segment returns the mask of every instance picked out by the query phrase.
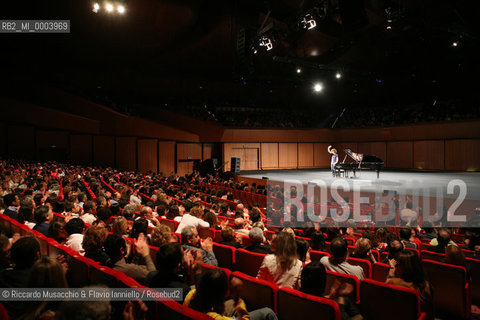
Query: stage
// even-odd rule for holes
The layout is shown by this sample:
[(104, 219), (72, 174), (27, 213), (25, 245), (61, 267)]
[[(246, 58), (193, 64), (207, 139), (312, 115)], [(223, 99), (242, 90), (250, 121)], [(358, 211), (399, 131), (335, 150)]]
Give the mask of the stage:
[[(459, 198), (460, 185), (465, 184), (466, 188), (465, 200), (480, 200), (480, 173), (476, 172), (441, 172), (409, 171), (381, 170), (379, 179), (377, 179), (375, 171), (357, 171), (355, 178), (333, 178), (330, 170), (324, 169), (299, 169), (297, 170), (275, 170), (253, 171), (242, 171), (239, 175), (239, 181), (243, 177), (262, 179), (264, 177), (269, 178), (268, 183), (274, 185), (276, 181), (297, 181), (302, 184), (307, 184), (315, 180), (321, 180), (328, 187), (334, 186), (346, 182), (352, 191), (354, 187), (361, 188), (361, 192), (370, 192), (374, 193), (379, 191), (388, 190), (395, 191), (401, 194), (435, 197), (440, 191), (444, 198), (455, 199)], [(447, 187), (449, 182), (453, 188), (453, 193), (448, 193)]]

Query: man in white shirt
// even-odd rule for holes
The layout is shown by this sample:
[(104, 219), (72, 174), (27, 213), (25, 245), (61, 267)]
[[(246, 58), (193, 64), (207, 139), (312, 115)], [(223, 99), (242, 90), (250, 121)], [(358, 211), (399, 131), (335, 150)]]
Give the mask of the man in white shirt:
[(65, 228), (69, 236), (68, 237), (65, 246), (69, 247), (80, 254), (84, 256), (84, 250), (82, 244), (84, 236), (85, 226), (84, 222), (79, 218), (73, 218), (67, 223)]
[(354, 275), (360, 280), (364, 279), (365, 277), (362, 267), (358, 266), (352, 265), (346, 261), (348, 257), (348, 246), (346, 241), (342, 238), (335, 238), (331, 243), (331, 251), (332, 257), (323, 256), (319, 261), (324, 265), (326, 269), (331, 271), (345, 274)]
[(95, 202), (91, 201), (86, 201), (84, 204), (84, 214), (80, 217), (83, 221), (84, 223), (88, 224), (92, 224), (97, 220), (96, 213), (96, 206)]
[(203, 215), (203, 209), (200, 208), (202, 207), (196, 207), (192, 208), (190, 213), (186, 213), (184, 214), (180, 223), (177, 228), (176, 233), (181, 233), (184, 228), (187, 227), (192, 227), (197, 228), (199, 227), (208, 228), (210, 227), (209, 223), (201, 219)]
[(147, 206), (145, 207), (144, 207), (140, 213), (140, 215), (136, 220), (140, 219), (142, 218), (147, 220), (148, 222), (148, 226), (151, 227), (155, 227), (159, 225), (160, 224), (158, 220), (158, 219), (153, 216), (153, 209)]

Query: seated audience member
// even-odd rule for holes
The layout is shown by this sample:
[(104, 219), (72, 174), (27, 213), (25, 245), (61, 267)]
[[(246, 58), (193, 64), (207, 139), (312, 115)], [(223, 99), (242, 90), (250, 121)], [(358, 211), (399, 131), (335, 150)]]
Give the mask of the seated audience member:
[(166, 214), (166, 218), (172, 220), (179, 222), (181, 221), (182, 217), (180, 214), (179, 207), (176, 205), (172, 205), (168, 210), (168, 211)]
[(297, 257), (297, 246), (293, 235), (282, 231), (273, 239), (271, 248), (274, 254), (270, 254), (265, 257), (258, 272), (257, 278), (273, 282), (280, 286), (286, 286), (294, 289), (298, 289), (300, 284), (300, 275), (302, 268), (302, 262)]
[(234, 230), (230, 226), (226, 226), (222, 228), (221, 234), (223, 241), (219, 243), (221, 244), (231, 246), (237, 248), (241, 248), (243, 247), (241, 243), (238, 240), (242, 241), (234, 234)]
[(422, 225), (423, 233), (422, 232), (419, 236), (420, 239), (427, 239), (431, 240), (436, 238), (437, 236), (436, 230), (433, 226), (432, 222), (428, 221), (423, 221)]
[(3, 201), (6, 207), (6, 208), (3, 213), (4, 214), (11, 218), (15, 220), (18, 220), (18, 208), (20, 204), (20, 201), (18, 196), (12, 193), (8, 193), (10, 194), (6, 194), (3, 198)]
[(91, 201), (86, 201), (83, 206), (84, 212), (85, 213), (79, 217), (84, 221), (84, 223), (92, 225), (97, 219), (96, 214), (96, 206), (95, 202)]
[(243, 283), (237, 278), (232, 278), (230, 288), (230, 296), (233, 300), (233, 309), (231, 313), (235, 313), (236, 317), (229, 317), (224, 315), (226, 311), (225, 306), (225, 301), (229, 287), (228, 282), (228, 277), (223, 269), (217, 268), (205, 273), (200, 279), (197, 288), (190, 291), (185, 298), (184, 305), (185, 305), (197, 311), (204, 313), (217, 320), (225, 320), (240, 319), (245, 320), (249, 319), (256, 320), (276, 320), (277, 318), (273, 310), (266, 308), (259, 309), (251, 312), (247, 311), (245, 303), (240, 297), (239, 292)]
[(204, 221), (205, 221), (210, 224), (210, 228), (214, 228), (216, 230), (221, 230), (221, 226), (217, 224), (217, 217), (215, 213), (209, 210), (210, 211), (205, 212), (204, 216), (203, 217)]
[(116, 234), (118, 234), (122, 236), (128, 236), (130, 232), (132, 227), (131, 226), (128, 222), (126, 218), (122, 216), (118, 216), (114, 221), (112, 225), (112, 232)]
[[(141, 218), (134, 221), (130, 234), (130, 238), (137, 239), (139, 235), (143, 233), (144, 235), (148, 234), (148, 221), (145, 219)], [(148, 238), (147, 241), (149, 241)]]
[(33, 229), (39, 232), (48, 237), (48, 230), (52, 221), (54, 216), (52, 210), (47, 206), (43, 205), (38, 207), (35, 210), (34, 216), (35, 218), (36, 224)]
[(148, 223), (149, 228), (150, 227), (154, 227), (160, 224), (157, 218), (154, 217), (152, 208), (146, 206), (141, 210), (140, 215), (140, 217), (136, 220), (144, 218)]
[(203, 210), (199, 207), (195, 207), (191, 209), (190, 213), (185, 213), (182, 218), (182, 219), (177, 228), (176, 233), (181, 233), (184, 228), (187, 227), (199, 228), (200, 227), (207, 228), (211, 227), (209, 223), (201, 219), (203, 215)]
[(172, 240), (171, 228), (163, 224), (160, 224), (154, 228), (151, 233), (151, 245), (153, 246), (160, 247), (170, 242), (176, 242)]
[(197, 229), (193, 227), (186, 227), (182, 230), (181, 235), (182, 245), (185, 250), (191, 250), (193, 249), (201, 251), (203, 258), (204, 263), (215, 266), (218, 266), (218, 262), (213, 251), (213, 242), (210, 237), (201, 242)]
[(234, 233), (239, 234), (244, 236), (248, 236), (249, 233), (248, 224), (243, 218), (239, 217), (234, 220)]
[(18, 221), (26, 225), (30, 228), (32, 228), (35, 226), (34, 219), (34, 214), (35, 204), (33, 200), (33, 197), (29, 196), (24, 197), (20, 202), (20, 207), (18, 211)]
[(142, 234), (139, 235), (138, 240), (135, 241), (136, 253), (140, 254), (144, 258), (146, 265), (126, 264), (125, 257), (127, 253), (127, 248), (125, 240), (120, 235), (114, 234), (110, 234), (106, 239), (104, 243), (105, 251), (110, 259), (109, 266), (116, 270), (123, 272), (126, 275), (133, 278), (138, 282), (143, 283), (148, 273), (156, 269), (150, 255), (150, 249), (147, 244), (146, 237)]
[(271, 249), (269, 245), (265, 243), (265, 239), (263, 231), (259, 228), (255, 227), (251, 229), (249, 233), (249, 237), (251, 242), (250, 246), (245, 248), (246, 250), (257, 253), (266, 254), (270, 254), (272, 253)]
[(350, 256), (354, 258), (363, 259), (370, 261), (372, 264), (376, 262), (376, 260), (372, 252), (371, 243), (369, 239), (365, 238), (361, 238), (356, 241), (355, 246), (354, 252)]
[[(29, 288), (68, 288), (68, 284), (65, 277), (66, 269), (65, 264), (61, 264), (57, 259), (46, 257), (38, 259), (33, 265), (28, 276), (26, 287)], [(51, 319), (61, 302), (53, 301), (45, 301), (40, 299), (35, 301), (29, 301), (25, 302), (19, 316), (14, 318), (23, 320), (32, 319)]]
[(296, 239), (295, 239), (297, 247), (297, 253), (298, 259), (303, 262), (301, 263), (307, 264), (311, 262), (310, 257), (310, 253), (311, 249), (308, 241), (302, 238), (298, 238)]
[(84, 255), (84, 251), (82, 245), (83, 240), (84, 236), (85, 226), (84, 221), (79, 218), (74, 218), (69, 221), (66, 225), (66, 230), (69, 235), (65, 244), (66, 246), (71, 248), (82, 255)]
[(28, 236), (21, 238), (12, 244), (10, 251), (10, 257), (14, 267), (3, 270), (0, 274), (0, 287), (17, 288), (21, 288), (25, 287), (27, 278), (31, 267), (40, 257), (40, 246), (38, 242), (34, 237)]
[(67, 231), (66, 230), (66, 225), (65, 221), (59, 220), (56, 221), (50, 224), (48, 231), (48, 235), (51, 239), (52, 238), (58, 242), (58, 243), (63, 244), (67, 241), (68, 235)]
[[(25, 288), (27, 284), (27, 280), (31, 269), (33, 265), (40, 257), (40, 246), (37, 240), (31, 236), (18, 239), (11, 247), (11, 260), (13, 263), (13, 267), (1, 271), (0, 276), (0, 287), (5, 288)], [(6, 308), (11, 318), (18, 314), (23, 307), (23, 301), (3, 301), (2, 303)]]
[(405, 249), (404, 248), (403, 243), (398, 240), (395, 239), (390, 241), (387, 248), (388, 256), (383, 260), (381, 262), (386, 264), (390, 264), (390, 261), (394, 259), (395, 259), (396, 254), (397, 254)]
[(131, 204), (127, 204), (123, 209), (122, 214), (128, 221), (134, 221), (135, 213), (135, 206)]
[(109, 258), (105, 252), (103, 246), (106, 239), (108, 235), (108, 230), (101, 226), (92, 226), (86, 230), (85, 234), (83, 239), (82, 246), (85, 252), (84, 256), (98, 262), (103, 265), (107, 265)]
[(467, 263), (465, 256), (463, 252), (458, 246), (449, 245), (446, 247), (445, 254), (445, 263), (446, 263), (463, 267), (466, 269), (467, 281), (470, 281), (471, 275), (471, 268), (470, 264)]
[(411, 228), (407, 227), (402, 227), (399, 232), (400, 240), (403, 244), (405, 248), (410, 248), (417, 249), (417, 245), (416, 243), (411, 241), (412, 232)]
[(428, 250), (434, 252), (441, 253), (445, 253), (445, 250), (447, 246), (452, 245), (457, 246), (457, 244), (451, 240), (451, 230), (447, 228), (441, 228), (438, 233), (437, 238), (431, 240), (430, 244), (434, 246), (435, 247), (429, 247)]
[(318, 261), (314, 261), (304, 267), (301, 276), (301, 286), (300, 291), (308, 294), (331, 299), (337, 302), (340, 308), (342, 320), (362, 320), (363, 318), (355, 304), (345, 295), (349, 294), (352, 289), (345, 285), (340, 285), (333, 287), (330, 293), (326, 296), (324, 296), (326, 285), (326, 268)]
[(414, 289), (419, 293), (421, 302), (421, 311), (427, 313), (427, 319), (431, 319), (433, 307), (433, 292), (430, 283), (426, 280), (425, 273), (418, 256), (415, 252), (408, 250), (404, 250), (399, 253), (396, 256), (390, 263), (391, 267), (389, 276), (386, 282), (388, 284), (400, 286)]
[(386, 251), (388, 244), (387, 245), (388, 239), (388, 233), (387, 229), (383, 228), (377, 228), (374, 237), (374, 242), (372, 245), (372, 247), (380, 252)]
[(6, 268), (10, 267), (11, 262), (10, 259), (10, 250), (12, 245), (9, 238), (3, 234), (0, 233), (0, 270), (6, 269)]
[(319, 232), (318, 230), (311, 233), (311, 248), (312, 250), (321, 251), (325, 251), (325, 243), (326, 239), (324, 234), (320, 231)]
[(98, 225), (103, 225), (110, 229), (111, 224), (110, 221), (112, 214), (111, 210), (107, 207), (98, 207), (96, 215), (97, 215), (97, 219), (95, 223)]
[(348, 258), (348, 246), (346, 241), (342, 238), (335, 238), (331, 243), (331, 247), (330, 251), (332, 255), (331, 257), (325, 256), (320, 259), (320, 261), (326, 268), (328, 270), (340, 273), (348, 274), (356, 276), (360, 280), (365, 279), (364, 273), (362, 267), (358, 266), (352, 265), (346, 261)]
[(183, 291), (183, 298), (185, 298), (191, 288), (190, 288), (187, 277), (187, 273), (194, 274), (195, 279), (194, 283), (197, 284), (202, 272), (202, 268), (203, 258), (200, 251), (196, 250), (190, 251), (184, 251), (182, 247), (179, 243), (167, 243), (159, 248), (156, 255), (156, 261), (157, 271), (151, 272), (148, 276), (148, 286), (152, 288), (181, 288)]

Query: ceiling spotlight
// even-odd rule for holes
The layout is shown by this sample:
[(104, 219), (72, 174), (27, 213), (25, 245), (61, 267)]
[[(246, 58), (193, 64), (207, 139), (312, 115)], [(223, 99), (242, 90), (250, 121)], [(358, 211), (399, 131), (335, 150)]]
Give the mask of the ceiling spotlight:
[(301, 27), (308, 30), (315, 28), (316, 26), (317, 25), (315, 20), (311, 14), (306, 14), (300, 22)]
[(121, 14), (125, 13), (125, 7), (122, 5), (118, 5), (117, 8), (117, 12)]
[(453, 48), (454, 47), (457, 47), (458, 45), (458, 41), (457, 43), (456, 41), (452, 43)]
[(322, 91), (323, 89), (323, 84), (319, 83), (316, 83), (314, 86), (314, 91), (317, 92), (317, 93)]
[(342, 76), (343, 75), (339, 72), (337, 72), (335, 76), (337, 78), (335, 79), (340, 79)]
[(106, 7), (107, 12), (113, 12), (114, 8), (112, 4), (111, 3), (107, 3), (106, 6)]
[(273, 44), (270, 38), (266, 37), (267, 36), (262, 36), (260, 39), (259, 45), (261, 46), (265, 46), (267, 51), (273, 49)]
[(97, 13), (99, 11), (100, 7), (100, 6), (98, 3), (94, 3), (92, 11), (95, 13)]
[(296, 71), (297, 73), (301, 73), (302, 71), (302, 69), (301, 68), (297, 68)]
[(392, 28), (389, 24), (386, 28), (387, 30), (391, 30)]

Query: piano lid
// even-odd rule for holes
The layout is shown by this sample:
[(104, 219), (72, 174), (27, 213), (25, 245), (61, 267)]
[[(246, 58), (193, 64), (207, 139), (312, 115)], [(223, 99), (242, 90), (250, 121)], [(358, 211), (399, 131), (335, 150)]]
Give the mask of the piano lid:
[(344, 149), (344, 152), (351, 157), (354, 161), (358, 163), (359, 162), (365, 163), (370, 162), (374, 162), (383, 163), (383, 160), (375, 156), (352, 152), (350, 149)]

